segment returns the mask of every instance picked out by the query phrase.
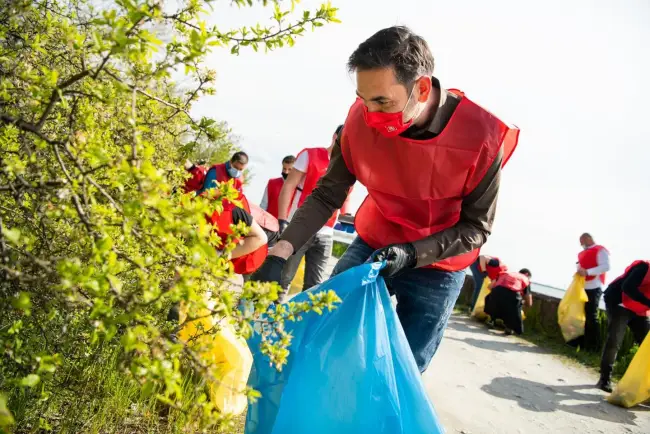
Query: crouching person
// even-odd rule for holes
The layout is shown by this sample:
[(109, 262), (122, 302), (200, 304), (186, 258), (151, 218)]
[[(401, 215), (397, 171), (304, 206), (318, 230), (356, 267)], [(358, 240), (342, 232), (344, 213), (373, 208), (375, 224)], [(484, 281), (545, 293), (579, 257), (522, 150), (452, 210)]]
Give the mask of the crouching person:
[(522, 308), (525, 301), (527, 307), (532, 306), (532, 296), (530, 288), (530, 284), (531, 272), (525, 268), (517, 272), (508, 271), (506, 267), (501, 267), (504, 269), (498, 275), (491, 285), (491, 293), (486, 297), (485, 306), (485, 313), (490, 316), (490, 325), (499, 320), (503, 321), (506, 335), (514, 333), (519, 335), (523, 333), (523, 327)]
[[(240, 192), (238, 199), (242, 206), (237, 206), (229, 201), (222, 200), (223, 209), (221, 212), (216, 210), (205, 218), (212, 224), (223, 244), (233, 232), (232, 227), (241, 223), (250, 228), (247, 235), (235, 240), (236, 246), (230, 253), (229, 259), (233, 265), (235, 273), (239, 275), (249, 275), (262, 264), (268, 253), (268, 243), (270, 238), (277, 238), (278, 226), (277, 220), (263, 211), (257, 212), (259, 207), (251, 206), (244, 194)], [(207, 176), (208, 171), (202, 166), (198, 166), (187, 160), (185, 167), (190, 176), (186, 181), (183, 188), (183, 192), (198, 195), (207, 195), (210, 190), (218, 187), (219, 182)], [(221, 200), (216, 197), (215, 201)]]

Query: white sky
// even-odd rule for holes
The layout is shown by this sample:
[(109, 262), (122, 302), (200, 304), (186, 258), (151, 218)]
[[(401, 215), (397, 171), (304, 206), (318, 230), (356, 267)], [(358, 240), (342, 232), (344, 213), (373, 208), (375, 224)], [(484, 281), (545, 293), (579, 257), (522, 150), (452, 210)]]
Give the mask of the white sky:
[[(279, 175), (282, 156), (299, 152), (303, 147), (328, 146), (334, 128), (342, 122), (355, 98), (355, 79), (346, 72), (346, 58), (359, 44), (381, 28), (399, 24), (408, 26), (428, 40), (436, 61), (435, 74), (445, 87), (455, 87), (506, 121), (521, 127), (520, 145), (504, 171), (495, 226), (484, 253), (501, 257), (511, 268), (530, 267), (536, 282), (565, 287), (574, 273), (579, 234), (588, 231), (612, 252), (612, 280), (634, 259), (650, 258), (650, 121), (650, 1), (575, 0), (571, 1), (549, 0), (538, 4), (511, 0), (461, 0), (442, 2), (427, 0), (333, 0), (343, 24), (326, 25), (298, 40), (296, 46), (265, 54), (244, 51), (238, 58), (221, 49), (210, 56), (209, 65), (218, 71), (217, 95), (203, 98), (193, 111), (228, 122), (249, 154), (255, 177), (246, 192), (251, 201), (259, 202), (268, 179)], [(223, 4), (212, 13), (211, 21), (228, 26), (265, 21), (270, 11), (259, 8), (238, 10)], [(358, 207), (366, 193), (357, 183), (352, 202)], [(303, 0), (298, 9), (312, 8), (320, 2)]]

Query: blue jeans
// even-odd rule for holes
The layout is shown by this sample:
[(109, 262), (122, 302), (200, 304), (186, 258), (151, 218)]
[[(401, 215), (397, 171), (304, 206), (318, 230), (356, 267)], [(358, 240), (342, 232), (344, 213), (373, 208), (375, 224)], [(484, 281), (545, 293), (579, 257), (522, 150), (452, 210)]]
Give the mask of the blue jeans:
[(480, 271), (479, 264), (479, 258), (477, 258), (475, 262), (470, 265), (471, 270), (474, 283), (474, 289), (471, 302), (470, 309), (473, 310), (476, 303), (485, 279), (487, 275), (487, 273)]
[[(385, 279), (390, 293), (395, 295), (398, 303), (396, 310), (420, 372), (424, 372), (428, 366), (440, 343), (449, 318), (460, 292), (465, 276), (465, 271), (448, 272), (427, 268), (409, 269), (394, 277)], [(357, 237), (352, 243), (334, 268), (332, 275), (340, 273), (348, 269), (366, 262), (375, 250), (365, 243), (361, 238)]]

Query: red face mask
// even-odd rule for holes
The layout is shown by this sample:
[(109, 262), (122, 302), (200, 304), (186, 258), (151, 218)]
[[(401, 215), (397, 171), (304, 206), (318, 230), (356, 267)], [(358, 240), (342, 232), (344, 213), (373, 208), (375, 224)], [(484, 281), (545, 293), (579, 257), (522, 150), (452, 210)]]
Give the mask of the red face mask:
[(414, 90), (414, 86), (405, 105), (403, 110), (395, 113), (375, 112), (369, 112), (367, 107), (364, 103), (363, 110), (364, 120), (369, 127), (377, 129), (383, 136), (390, 138), (397, 136), (406, 130), (412, 125), (413, 121), (417, 116), (406, 122), (403, 121), (403, 117), (404, 109), (407, 107)]

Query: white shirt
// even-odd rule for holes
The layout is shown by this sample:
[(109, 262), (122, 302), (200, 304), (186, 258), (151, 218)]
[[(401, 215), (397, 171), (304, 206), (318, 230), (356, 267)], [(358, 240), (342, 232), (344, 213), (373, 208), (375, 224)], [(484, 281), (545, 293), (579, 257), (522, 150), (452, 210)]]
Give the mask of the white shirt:
[[(597, 259), (597, 266), (589, 269), (587, 269), (587, 275), (590, 276), (598, 276), (607, 272), (610, 270), (610, 262), (609, 253), (604, 247), (598, 252)], [(585, 283), (585, 289), (595, 289), (600, 288), (604, 285), (598, 277), (597, 277), (596, 278)]]
[[(294, 196), (294, 198), (289, 210), (288, 219), (290, 221), (297, 210), (299, 201), (302, 194), (302, 190), (304, 187), (304, 183), (309, 164), (309, 155), (306, 151), (300, 153), (293, 165), (293, 169), (302, 172), (303, 174), (300, 181), (297, 186)], [(318, 232), (320, 234), (333, 234), (333, 228), (324, 225)]]

